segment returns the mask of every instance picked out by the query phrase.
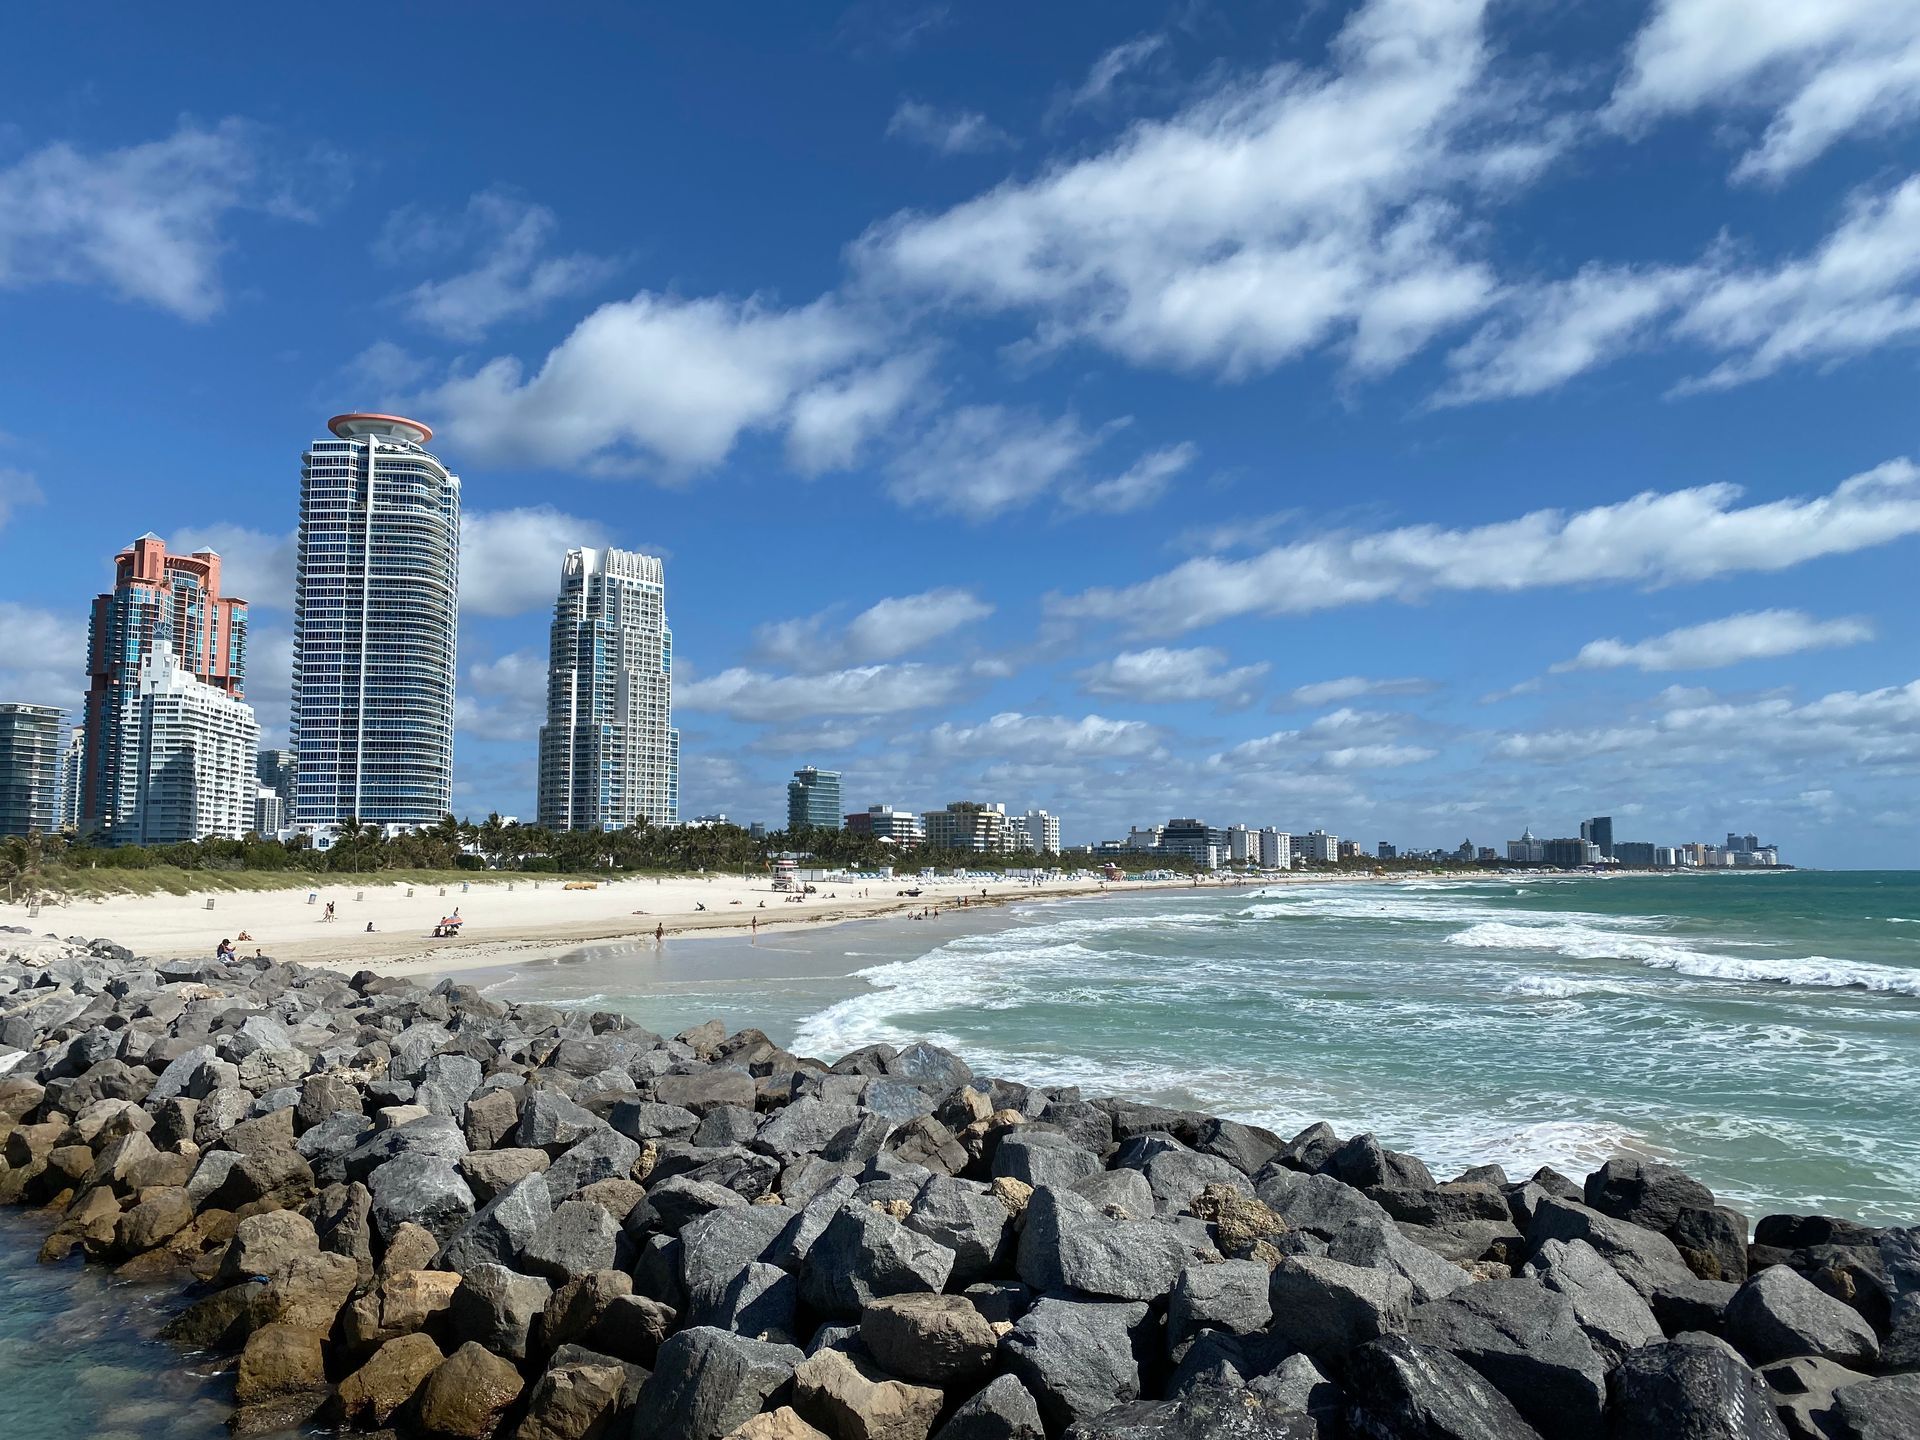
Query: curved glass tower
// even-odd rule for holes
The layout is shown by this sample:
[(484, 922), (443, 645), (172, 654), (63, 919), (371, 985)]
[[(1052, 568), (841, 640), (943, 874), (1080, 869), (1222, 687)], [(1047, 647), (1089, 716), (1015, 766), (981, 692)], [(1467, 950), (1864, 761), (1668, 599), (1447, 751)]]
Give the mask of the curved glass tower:
[(303, 457), (291, 729), (297, 769), (295, 824), (326, 826), (348, 817), (384, 825), (415, 826), (433, 823), (450, 812), (459, 560), (460, 482), (424, 447), (432, 432), (426, 425), (397, 415), (345, 414), (329, 420), (333, 439), (314, 440)]

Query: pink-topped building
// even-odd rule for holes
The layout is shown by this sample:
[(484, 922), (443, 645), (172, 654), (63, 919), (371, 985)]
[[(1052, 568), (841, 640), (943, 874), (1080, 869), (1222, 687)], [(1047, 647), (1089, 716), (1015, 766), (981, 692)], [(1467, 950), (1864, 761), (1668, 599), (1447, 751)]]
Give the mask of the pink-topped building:
[(138, 777), (132, 773), (137, 753), (125, 730), (137, 717), (142, 659), (154, 635), (164, 628), (182, 670), (236, 700), (244, 697), (247, 602), (220, 594), (221, 562), (218, 553), (204, 549), (188, 555), (169, 554), (164, 541), (149, 532), (116, 556), (114, 587), (94, 600), (90, 624), (80, 825), (82, 832), (108, 835), (131, 818)]

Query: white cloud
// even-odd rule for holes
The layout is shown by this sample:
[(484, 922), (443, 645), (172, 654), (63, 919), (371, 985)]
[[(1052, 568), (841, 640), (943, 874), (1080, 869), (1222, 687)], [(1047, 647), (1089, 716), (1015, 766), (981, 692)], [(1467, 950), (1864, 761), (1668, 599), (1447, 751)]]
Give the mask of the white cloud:
[(903, 505), (932, 507), (980, 521), (1030, 504), (1074, 475), (1108, 432), (1087, 432), (1072, 413), (1048, 421), (1038, 415), (997, 406), (966, 406), (947, 413), (913, 445), (895, 456), (889, 465), (889, 492)]
[(1698, 284), (1699, 271), (1661, 267), (1635, 268), (1590, 264), (1570, 279), (1526, 287), (1509, 295), (1500, 318), (1490, 322), (1447, 357), (1455, 378), (1437, 396), (1438, 403), (1453, 404), (1542, 393), (1658, 334), (1657, 324)]
[(1920, 681), (1866, 692), (1841, 691), (1801, 705), (1783, 694), (1731, 701), (1697, 691), (1672, 691), (1658, 701), (1656, 713), (1622, 724), (1590, 729), (1511, 733), (1496, 738), (1492, 752), (1499, 758), (1555, 765), (1602, 756), (1631, 756), (1648, 765), (1695, 768), (1704, 763), (1802, 761), (1813, 756), (1828, 770), (1865, 766), (1905, 769), (1920, 763)]
[(1420, 524), (1371, 533), (1340, 533), (1283, 544), (1246, 559), (1200, 556), (1139, 584), (1049, 597), (1049, 609), (1066, 618), (1116, 621), (1137, 634), (1175, 634), (1242, 615), (1296, 614), (1388, 599), (1410, 600), (1435, 591), (1508, 594), (1543, 588), (1604, 583), (1662, 585), (1742, 572), (1772, 573), (1821, 556), (1848, 554), (1920, 532), (1920, 468), (1902, 458), (1848, 479), (1828, 495), (1738, 506), (1740, 487), (1720, 483), (1667, 493), (1650, 492), (1576, 513), (1542, 509), (1509, 521), (1457, 529)]
[(497, 188), (472, 195), (463, 213), (447, 220), (409, 205), (391, 214), (375, 249), (396, 261), (420, 253), (471, 252), (475, 259), (473, 268), (447, 279), (422, 282), (401, 297), (408, 316), (416, 323), (456, 340), (475, 340), (499, 322), (536, 314), (555, 300), (584, 291), (607, 280), (617, 268), (615, 261), (585, 254), (553, 255), (546, 253), (559, 224), (551, 209)]
[(20, 470), (0, 466), (0, 528), (4, 528), (16, 511), (23, 507), (42, 503), (45, 497), (33, 476)]
[(1148, 34), (1112, 47), (1095, 60), (1081, 84), (1054, 106), (1056, 111), (1099, 107), (1107, 102), (1124, 79), (1154, 61), (1166, 49), (1167, 37), (1162, 34)]
[(790, 462), (805, 475), (850, 467), (873, 436), (898, 416), (935, 397), (937, 388), (930, 379), (933, 357), (929, 350), (904, 354), (820, 383), (798, 395), (792, 405), (786, 450)]
[(223, 225), (237, 211), (254, 208), (290, 217), (292, 208), (265, 191), (259, 142), (252, 128), (236, 119), (205, 128), (187, 121), (166, 139), (91, 154), (61, 141), (34, 151), (0, 172), (0, 289), (53, 282), (103, 286), (123, 299), (152, 305), (190, 320), (206, 320), (223, 306), (219, 261), (230, 244)]
[(1234, 707), (1251, 703), (1259, 683), (1270, 667), (1264, 662), (1229, 668), (1227, 652), (1214, 647), (1179, 649), (1157, 648), (1123, 652), (1077, 673), (1081, 690), (1088, 695), (1117, 697), (1144, 703), (1195, 701), (1213, 701)]
[(1799, 611), (1776, 609), (1744, 613), (1678, 629), (1633, 644), (1614, 637), (1587, 643), (1573, 659), (1552, 666), (1555, 672), (1633, 667), (1645, 672), (1717, 668), (1757, 659), (1776, 658), (1812, 650), (1848, 646), (1873, 639), (1873, 627), (1863, 619), (1818, 620)]
[(677, 709), (722, 713), (741, 721), (783, 723), (816, 716), (862, 716), (900, 713), (950, 704), (970, 688), (964, 672), (956, 667), (906, 663), (859, 666), (826, 673), (779, 675), (737, 666), (707, 677), (676, 685), (674, 700)]
[(1361, 698), (1413, 696), (1428, 694), (1437, 688), (1434, 681), (1416, 677), (1378, 678), (1347, 676), (1299, 686), (1275, 701), (1274, 709), (1311, 709)]
[(1225, 84), (1169, 120), (1138, 123), (1106, 151), (994, 189), (940, 214), (902, 214), (871, 230), (855, 248), (865, 274), (874, 280), (992, 309), (1035, 312), (1043, 345), (1089, 339), (1135, 362), (1244, 376), (1331, 344), (1346, 344), (1357, 367), (1382, 369), (1484, 308), (1494, 288), (1490, 271), (1455, 248), (1471, 227), (1458, 204), (1527, 179), (1555, 143), (1521, 98), (1489, 73), (1479, 0), (1373, 0), (1348, 19), (1321, 70), (1281, 64), (1250, 80)]
[(1388, 739), (1359, 743), (1354, 738), (1367, 732), (1389, 737), (1397, 725), (1392, 717), (1342, 709), (1323, 717), (1303, 730), (1286, 730), (1242, 742), (1208, 758), (1208, 766), (1236, 771), (1310, 771), (1316, 769), (1338, 772), (1399, 768), (1433, 759), (1438, 752), (1423, 746), (1391, 743)]
[(1149, 507), (1160, 499), (1178, 476), (1188, 469), (1198, 457), (1198, 447), (1189, 441), (1146, 453), (1122, 474), (1090, 485), (1068, 489), (1063, 498), (1069, 509), (1101, 513), (1125, 513)]
[(1706, 108), (1773, 111), (1766, 132), (1735, 166), (1735, 179), (1778, 182), (1803, 167), (1850, 133), (1886, 133), (1920, 116), (1920, 9), (1886, 0), (1824, 0), (1783, 4), (1770, 0), (1661, 0), (1634, 41), (1627, 69), (1608, 107), (1607, 118), (1622, 129), (1639, 130), (1655, 119)]
[[(447, 417), (445, 429), (465, 452), (487, 460), (618, 471), (648, 464), (685, 474), (723, 462), (744, 432), (785, 430), (812, 391), (824, 385), (844, 387), (881, 346), (877, 330), (828, 299), (795, 310), (723, 297), (688, 300), (644, 292), (632, 299), (603, 305), (588, 315), (530, 376), (514, 357), (496, 357), (472, 373), (454, 377), (414, 403)], [(829, 404), (822, 398), (808, 414), (802, 454), (820, 457), (836, 453)], [(871, 389), (864, 404), (844, 407), (843, 418), (863, 436), (885, 417)]]
[(523, 651), (469, 664), (456, 700), (456, 726), (463, 733), (485, 740), (518, 742), (532, 740), (546, 717), (548, 665), (546, 656)]
[(1392, 744), (1373, 744), (1330, 749), (1322, 754), (1322, 761), (1335, 770), (1396, 768), (1419, 763), (1433, 758), (1438, 752), (1424, 747)]
[(189, 554), (203, 549), (217, 551), (221, 561), (221, 588), (225, 594), (248, 601), (250, 610), (292, 610), (294, 606), (298, 550), (296, 533), (276, 535), (222, 522), (176, 531), (168, 543), (171, 551)]
[(1697, 383), (1698, 388), (1722, 388), (1771, 374), (1787, 364), (1836, 360), (1920, 336), (1920, 175), (1915, 175), (1889, 192), (1856, 196), (1839, 224), (1812, 254), (1775, 265), (1728, 270), (1703, 288), (1676, 325), (1678, 335), (1735, 355)]
[(942, 722), (928, 733), (929, 748), (937, 754), (951, 756), (1024, 757), (1047, 760), (1143, 757), (1161, 753), (1165, 736), (1159, 728), (1142, 721), (1109, 719), (1095, 714), (1076, 719), (1059, 716), (1003, 712), (973, 727)]
[(77, 722), (87, 682), (86, 667), (87, 626), (84, 607), (71, 616), (0, 600), (0, 701), (58, 706), (67, 711), (70, 720)]
[(469, 512), (462, 517), (460, 610), (467, 615), (510, 616), (551, 607), (557, 594), (562, 563), (568, 548), (607, 544), (605, 526), (543, 506), (487, 512)]
[(870, 662), (894, 659), (923, 647), (993, 613), (993, 606), (964, 588), (944, 587), (911, 595), (881, 599), (841, 627), (835, 625), (832, 610), (762, 626), (756, 632), (756, 651), (772, 662), (801, 670), (827, 670)]
[(980, 112), (958, 109), (944, 109), (921, 101), (907, 100), (901, 102), (885, 128), (887, 137), (904, 139), (926, 146), (942, 154), (982, 153), (1015, 146), (1014, 139)]

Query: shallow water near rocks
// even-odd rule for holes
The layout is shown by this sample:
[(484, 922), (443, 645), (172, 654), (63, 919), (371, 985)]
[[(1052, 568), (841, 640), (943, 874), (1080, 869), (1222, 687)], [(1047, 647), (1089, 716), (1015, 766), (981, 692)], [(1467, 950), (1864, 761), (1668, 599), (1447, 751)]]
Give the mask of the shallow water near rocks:
[(167, 1313), (179, 1306), (179, 1286), (125, 1285), (99, 1266), (84, 1266), (77, 1257), (59, 1265), (40, 1265), (35, 1258), (47, 1227), (13, 1208), (0, 1208), (0, 1436), (25, 1440), (219, 1440), (231, 1407), (222, 1400), (222, 1383), (198, 1373), (175, 1348), (152, 1338)]
[(476, 979), (496, 995), (619, 1010), (668, 1033), (712, 1015), (828, 1059), (867, 1043), (927, 1037), (952, 1047), (983, 1073), (1201, 1108), (1291, 1133), (1323, 1118), (1345, 1134), (1369, 1129), (1447, 1174), (1490, 1161), (1521, 1174), (1547, 1162), (1578, 1178), (1619, 1149), (1676, 1161), (1751, 1214), (1813, 1210), (1888, 1224), (1920, 1217), (1920, 873), (1786, 873), (1594, 878), (1547, 876), (1156, 892), (766, 935), (759, 942), (707, 940), (593, 949)]

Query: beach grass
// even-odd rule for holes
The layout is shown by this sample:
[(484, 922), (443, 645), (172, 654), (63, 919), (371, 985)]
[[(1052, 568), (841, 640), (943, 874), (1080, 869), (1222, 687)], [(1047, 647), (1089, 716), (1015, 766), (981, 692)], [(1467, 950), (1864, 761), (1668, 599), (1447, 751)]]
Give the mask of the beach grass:
[(74, 899), (120, 896), (174, 895), (183, 896), (205, 893), (370, 888), (404, 884), (417, 887), (440, 887), (548, 884), (582, 881), (607, 883), (609, 875), (541, 872), (400, 869), (362, 872), (227, 870), (156, 865), (142, 868), (52, 866), (45, 873), (46, 887)]

